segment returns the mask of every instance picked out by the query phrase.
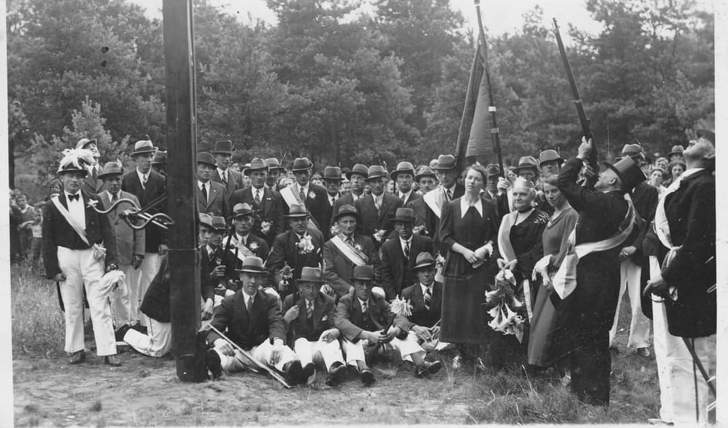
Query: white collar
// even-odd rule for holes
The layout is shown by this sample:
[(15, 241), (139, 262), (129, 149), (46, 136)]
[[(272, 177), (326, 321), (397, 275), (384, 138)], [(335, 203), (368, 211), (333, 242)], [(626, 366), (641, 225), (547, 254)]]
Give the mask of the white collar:
[(136, 169), (137, 174), (140, 179), (140, 181), (144, 181), (144, 179), (148, 179), (149, 176), (151, 172), (151, 168), (146, 174), (141, 172), (139, 169)]
[(203, 182), (198, 179), (197, 181), (200, 189), (204, 186), (207, 188), (209, 183), (209, 181), (203, 183)]
[(365, 300), (367, 301), (360, 299), (357, 295), (357, 299), (362, 307), (365, 305), (363, 304), (367, 304), (368, 307), (368, 300)]
[(433, 293), (434, 291), (434, 280), (433, 283), (428, 287), (423, 284), (420, 281), (419, 284), (420, 286), (424, 295), (429, 288), (430, 293)]
[(305, 186), (301, 186), (298, 182), (296, 182), (299, 192), (302, 190), (303, 190), (304, 194), (308, 195), (308, 191), (310, 182), (307, 182)]
[(230, 169), (227, 169), (223, 170), (218, 167), (216, 168), (218, 173), (221, 177), (225, 175), (229, 170)]
[(403, 247), (406, 244), (404, 243), (409, 243), (411, 244), (413, 236), (412, 234), (410, 237), (411, 238), (406, 239), (406, 240), (399, 236), (398, 237), (399, 240)]
[[(112, 199), (114, 195), (114, 194), (107, 189), (106, 192), (108, 193), (109, 197), (109, 199)], [(120, 189), (116, 195), (119, 200), (121, 197), (122, 190)]]
[(464, 217), (469, 208), (469, 207), (474, 206), (477, 211), (480, 215), (482, 218), (483, 216), (483, 212), (482, 203), (480, 199), (477, 199), (475, 203), (471, 204), (467, 201), (465, 197), (461, 197), (460, 199), (461, 217), (462, 218)]
[(242, 294), (243, 294), (245, 306), (247, 307), (247, 305), (250, 299), (255, 297), (254, 295), (252, 296), (248, 295), (246, 292), (241, 290)]
[(412, 194), (413, 190), (412, 188), (407, 192), (401, 192), (400, 190), (399, 194), (400, 198), (404, 199), (408, 199), (411, 194)]
[(666, 190), (670, 193), (671, 193), (676, 189), (678, 188), (682, 180), (694, 174), (699, 172), (705, 168), (696, 167), (698, 168), (691, 168), (684, 171), (682, 175), (676, 180), (669, 185)]

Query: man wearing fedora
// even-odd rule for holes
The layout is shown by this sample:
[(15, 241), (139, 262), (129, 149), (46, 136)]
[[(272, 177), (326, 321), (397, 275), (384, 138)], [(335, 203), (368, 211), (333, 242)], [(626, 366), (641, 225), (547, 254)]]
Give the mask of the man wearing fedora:
[[(136, 164), (135, 170), (126, 173), (122, 178), (122, 190), (132, 194), (136, 196), (142, 208), (146, 207), (153, 202), (157, 202), (166, 195), (166, 178), (152, 169), (151, 165), (156, 149), (150, 140), (140, 140), (135, 143), (131, 156)], [(153, 225), (145, 228), (145, 249), (144, 258), (140, 267), (141, 272), (139, 282), (139, 296), (143, 297), (149, 285), (156, 275), (159, 269), (162, 254), (166, 253), (166, 238), (162, 229)], [(157, 204), (146, 212), (153, 214), (165, 211), (166, 203), (162, 202)], [(146, 325), (145, 317), (142, 317), (142, 324)]]
[(265, 260), (268, 256), (270, 248), (267, 243), (263, 238), (258, 236), (253, 232), (254, 221), (254, 212), (251, 206), (246, 203), (237, 203), (233, 208), (232, 220), (233, 226), (232, 233), (223, 239), (222, 245), (226, 252), (233, 254), (239, 266), (246, 257), (255, 256)]
[(416, 255), (422, 252), (434, 253), (432, 238), (418, 234), (413, 234), (414, 212), (411, 208), (397, 208), (394, 223), (395, 236), (387, 240), (380, 248), (380, 257), (381, 263), (379, 267), (381, 286), (385, 291), (387, 299), (391, 301), (395, 296), (399, 296), (402, 289), (414, 283), (415, 277), (413, 270)]
[(387, 238), (393, 229), (393, 221), (396, 210), (403, 205), (402, 200), (390, 193), (384, 191), (384, 181), (388, 175), (386, 170), (383, 166), (377, 165), (371, 165), (368, 170), (368, 176), (366, 181), (371, 187), (371, 194), (365, 195), (361, 197), (356, 201), (355, 206), (359, 214), (361, 222), (360, 226), (361, 230), (364, 235), (373, 236), (375, 245), (378, 248)]
[(558, 175), (560, 171), (561, 165), (563, 164), (564, 160), (555, 149), (547, 149), (539, 152), (539, 158), (538, 162), (541, 173), (541, 176), (545, 177), (551, 175)]
[(304, 205), (310, 214), (313, 225), (323, 232), (326, 225), (322, 222), (328, 219), (327, 214), (328, 208), (327, 193), (325, 188), (310, 182), (311, 172), (313, 165), (308, 158), (295, 158), (292, 167), (292, 171), (295, 177), (295, 183), (281, 189), (281, 195), (285, 203), (284, 209), (287, 213), (291, 206), (298, 205)]
[[(558, 187), (570, 204), (581, 215), (574, 234), (576, 248), (568, 253), (554, 277), (554, 288), (562, 299), (568, 297), (570, 306), (565, 323), (572, 351), (569, 358), (571, 374), (571, 388), (580, 400), (591, 404), (607, 406), (609, 402), (611, 360), (609, 349), (609, 330), (613, 322), (619, 291), (620, 270), (619, 265), (619, 253), (623, 244), (635, 227), (635, 213), (631, 201), (626, 195), (645, 178), (639, 166), (630, 157), (626, 157), (602, 171), (593, 189), (582, 187), (577, 182), (581, 169), (593, 149), (591, 141), (583, 140), (576, 157), (566, 162), (559, 175)], [(562, 281), (561, 278), (575, 278), (575, 284), (570, 281)]]
[(374, 276), (374, 267), (370, 265), (356, 266), (353, 273), (353, 290), (338, 300), (335, 316), (335, 325), (343, 335), (342, 346), (348, 364), (358, 369), (361, 379), (365, 386), (369, 386), (376, 380), (367, 363), (367, 356), (371, 356), (375, 353), (392, 349), (396, 350), (403, 360), (414, 362), (416, 376), (421, 377), (436, 373), (441, 367), (440, 361), (430, 362), (425, 360), (425, 352), (419, 345), (415, 333), (408, 331), (406, 317), (394, 313), (385, 299), (372, 292)]
[(419, 193), (413, 189), (413, 185), (415, 173), (414, 166), (409, 162), (404, 161), (398, 163), (396, 169), (391, 174), (391, 178), (395, 181), (397, 190), (397, 195), (402, 201), (402, 206), (407, 206), (410, 202), (421, 197)]
[(324, 280), (320, 268), (305, 266), (296, 282), (297, 292), (286, 297), (283, 304), (284, 320), (288, 328), (288, 342), (296, 354), (300, 358), (303, 369), (303, 376), (307, 378), (313, 374), (315, 369), (314, 361), (321, 362), (328, 373), (326, 384), (330, 386), (334, 386), (340, 383), (345, 372), (345, 367), (339, 339), (339, 330), (334, 326), (335, 302), (333, 298), (319, 291)]
[(277, 235), (285, 230), (285, 224), (282, 217), (284, 213), (284, 203), (279, 192), (265, 186), (268, 172), (268, 165), (263, 159), (255, 157), (251, 160), (250, 165), (243, 173), (250, 178), (251, 186), (237, 190), (230, 196), (230, 203), (234, 206), (239, 203), (246, 203), (251, 206), (256, 216), (253, 230), (255, 234), (265, 239), (270, 247)]
[(351, 170), (346, 173), (346, 177), (349, 182), (350, 190), (335, 201), (332, 210), (332, 218), (330, 222), (333, 226), (335, 215), (343, 205), (354, 205), (358, 199), (364, 195), (364, 189), (368, 175), (368, 166), (358, 163), (353, 166)]
[(214, 156), (207, 152), (199, 152), (197, 156), (196, 177), (197, 175), (197, 202), (198, 212), (202, 212), (224, 217), (228, 215), (228, 203), (226, 197), (226, 188), (220, 183), (211, 180), (216, 168)]
[(422, 234), (427, 236), (431, 236), (433, 231), (428, 230), (427, 226), (428, 218), (428, 209), (423, 196), (437, 187), (437, 179), (435, 173), (429, 166), (422, 165), (417, 168), (416, 173), (414, 177), (419, 187), (419, 197), (408, 202), (405, 207), (412, 209), (415, 217), (413, 231), (418, 234)]
[(113, 204), (120, 200), (125, 199), (131, 200), (132, 203), (121, 201), (107, 216), (115, 236), (116, 248), (119, 269), (125, 274), (124, 289), (118, 287), (111, 298), (112, 319), (117, 328), (125, 324), (134, 324), (140, 321), (139, 307), (143, 297), (140, 293), (140, 269), (145, 255), (145, 229), (135, 230), (119, 215), (127, 209), (140, 206), (138, 198), (132, 194), (121, 190), (121, 179), (123, 172), (122, 166), (116, 162), (107, 162), (98, 177), (104, 181), (105, 190), (98, 195), (104, 210), (108, 210)]
[(216, 167), (215, 171), (212, 176), (212, 180), (222, 184), (225, 188), (225, 200), (228, 200), (232, 193), (243, 186), (243, 182), (241, 174), (230, 167), (232, 159), (233, 149), (233, 144), (231, 140), (216, 141), (211, 152), (215, 159)]
[(266, 178), (266, 187), (272, 190), (280, 191), (279, 181), (281, 174), (285, 172), (278, 159), (274, 157), (265, 159), (265, 162), (268, 167), (268, 174)]
[[(275, 239), (266, 265), (276, 277), (280, 277), (277, 283), (282, 286), (281, 280), (285, 281), (286, 287), (279, 287), (279, 294), (284, 298), (295, 291), (293, 282), (299, 278), (304, 267), (319, 267), (322, 262), (322, 248), (325, 241), (321, 232), (308, 226), (308, 213), (303, 205), (294, 205), (286, 216), (289, 226), (287, 231), (278, 235)], [(283, 271), (287, 265), (290, 269), (290, 278), (282, 278), (288, 274)]]
[(456, 167), (456, 160), (454, 156), (449, 154), (437, 156), (438, 157), (432, 168), (435, 172), (439, 183), (439, 187), (423, 196), (428, 209), (427, 214), (428, 219), (427, 224), (427, 229), (432, 235), (433, 239), (437, 240), (436, 235), (439, 228), (439, 224), (442, 208), (447, 202), (461, 197), (464, 193), (464, 187), (457, 182), (459, 172)]
[(675, 145), (673, 146), (672, 146), (671, 150), (668, 154), (668, 159), (669, 163), (675, 162), (675, 161), (679, 160), (683, 160), (684, 154), (684, 147), (681, 145)]
[(71, 355), (70, 364), (77, 364), (85, 361), (84, 340), (83, 299), (85, 290), (89, 306), (98, 356), (103, 356), (106, 364), (116, 366), (122, 364), (117, 356), (116, 344), (108, 296), (110, 290), (103, 286), (101, 280), (105, 273), (118, 268), (115, 237), (107, 216), (98, 213), (94, 208), (100, 201), (96, 195), (87, 193), (81, 190), (84, 178), (88, 174), (87, 165), (79, 149), (65, 155), (61, 161), (57, 172), (63, 185), (63, 192), (51, 199), (44, 212), (42, 229), (46, 277), (57, 282), (65, 309), (65, 351)]
[(84, 149), (88, 150), (92, 153), (93, 163), (87, 166), (88, 173), (84, 179), (83, 188), (84, 191), (90, 194), (97, 194), (102, 191), (104, 183), (99, 176), (102, 167), (99, 164), (99, 160), (101, 156), (98, 148), (96, 139), (81, 138), (76, 145), (76, 149)]
[[(328, 211), (327, 209), (328, 218), (325, 224), (329, 225), (334, 212), (334, 207), (336, 203), (342, 196), (340, 192), (342, 180), (342, 173), (340, 168), (336, 166), (328, 166), (324, 168), (323, 178), (327, 193)], [(327, 238), (330, 236), (330, 228), (327, 227), (326, 229), (322, 231)]]
[[(245, 257), (241, 268), (237, 270), (243, 289), (224, 299), (221, 305), (216, 308), (211, 324), (241, 348), (249, 352), (252, 358), (265, 365), (270, 365), (283, 372), (287, 382), (293, 385), (306, 382), (300, 361), (292, 349), (285, 345), (286, 329), (277, 298), (259, 289), (264, 282), (268, 273), (261, 258), (255, 256)], [(222, 367), (228, 373), (245, 370), (246, 367), (256, 367), (227, 341), (211, 330), (207, 338), (208, 343), (213, 345), (220, 358)]]
[(328, 285), (332, 287), (338, 296), (342, 296), (348, 293), (352, 286), (352, 277), (355, 266), (370, 265), (378, 265), (379, 261), (377, 251), (371, 237), (357, 233), (357, 227), (359, 220), (359, 213), (353, 205), (342, 205), (334, 217), (338, 232), (323, 245), (324, 277)]
[[(645, 180), (638, 183), (632, 191), (631, 196), (633, 204), (637, 214), (641, 220), (631, 238), (621, 250), (619, 254), (620, 266), (620, 287), (614, 319), (609, 338), (611, 348), (616, 335), (622, 298), (626, 290), (629, 297), (631, 309), (631, 319), (627, 347), (636, 349), (638, 354), (644, 357), (652, 356), (649, 349), (650, 335), (650, 319), (642, 312), (641, 295), (643, 281), (648, 280), (649, 261), (642, 251), (642, 244), (653, 220), (659, 197), (657, 189)], [(642, 147), (638, 144), (625, 144), (621, 153), (622, 157), (629, 157), (640, 166), (646, 163)]]

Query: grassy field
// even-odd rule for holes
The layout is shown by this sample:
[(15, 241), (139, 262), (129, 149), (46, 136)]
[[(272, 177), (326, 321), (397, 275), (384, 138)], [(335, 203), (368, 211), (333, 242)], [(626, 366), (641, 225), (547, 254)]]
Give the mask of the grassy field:
[(245, 373), (202, 384), (185, 384), (177, 380), (173, 360), (146, 358), (134, 352), (122, 353), (123, 367), (107, 367), (93, 354), (82, 366), (69, 366), (63, 350), (63, 321), (54, 284), (41, 278), (37, 269), (25, 265), (12, 267), (12, 321), (14, 370), (15, 420), (17, 425), (196, 425), (400, 423), (457, 424), (493, 423), (519, 424), (530, 423), (642, 423), (658, 414), (658, 389), (654, 359), (645, 359), (624, 348), (625, 333), (621, 330), (617, 339), (621, 352), (613, 354), (612, 399), (608, 410), (579, 403), (558, 380), (541, 377), (529, 379), (518, 369), (474, 374), (472, 369), (453, 371), (448, 365), (431, 379), (417, 379), (407, 365), (382, 364), (376, 368), (377, 384), (365, 390), (355, 378), (335, 389), (318, 383), (285, 391), (269, 378)]

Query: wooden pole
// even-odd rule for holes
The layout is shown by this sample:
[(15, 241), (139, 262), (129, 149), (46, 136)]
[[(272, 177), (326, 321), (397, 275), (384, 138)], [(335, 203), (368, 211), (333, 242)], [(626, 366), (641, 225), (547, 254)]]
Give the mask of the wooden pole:
[(196, 159), (196, 124), (194, 84), (195, 80), (192, 22), (192, 0), (163, 0), (164, 46), (166, 78), (166, 111), (168, 162), (167, 193), (168, 212), (174, 222), (168, 233), (170, 278), (170, 297), (173, 351), (175, 355), (177, 374), (180, 380), (187, 382), (203, 381), (206, 373), (202, 354), (196, 350), (196, 335), (200, 325), (200, 292), (199, 253), (197, 249), (197, 215), (194, 194), (195, 177), (193, 171)]

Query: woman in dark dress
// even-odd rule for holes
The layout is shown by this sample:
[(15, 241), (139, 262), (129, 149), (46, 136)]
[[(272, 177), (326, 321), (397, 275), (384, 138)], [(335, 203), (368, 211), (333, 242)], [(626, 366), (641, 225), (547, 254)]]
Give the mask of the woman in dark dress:
[(465, 193), (462, 197), (444, 204), (439, 233), (443, 248), (448, 249), (444, 270), (444, 280), (442, 309), (441, 340), (456, 345), (460, 353), (453, 360), (453, 367), (458, 369), (463, 358), (477, 358), (480, 352), (480, 347), (486, 340), (487, 319), (483, 306), (485, 291), (492, 278), (492, 271), (489, 267), (498, 221), (495, 204), (482, 198), (480, 194), (486, 183), (486, 170), (477, 164), (467, 168), (464, 182)]
[[(536, 191), (532, 182), (519, 177), (514, 184), (512, 189), (514, 210), (502, 218), (498, 236), (498, 256), (508, 262), (516, 260), (516, 264), (512, 271), (516, 280), (516, 286), (515, 290), (517, 298), (525, 303), (527, 307), (533, 307), (537, 290), (530, 283), (533, 268), (535, 264), (542, 256), (541, 236), (548, 220), (548, 214), (534, 207), (533, 203), (536, 196)], [(504, 365), (506, 362), (520, 364), (526, 359), (526, 337), (521, 343), (514, 335), (504, 335), (495, 331), (489, 344), (488, 361), (489, 365), (497, 367)], [(523, 313), (523, 317), (527, 318), (527, 313)]]
[(568, 242), (569, 236), (574, 229), (579, 215), (569, 204), (556, 185), (559, 176), (553, 175), (544, 180), (544, 194), (549, 204), (553, 206), (554, 210), (543, 232), (542, 238), (544, 258), (539, 262), (534, 270), (534, 274), (540, 286), (533, 309), (533, 316), (530, 326), (530, 338), (528, 344), (528, 364), (535, 367), (546, 368), (555, 364), (569, 352), (564, 344), (564, 337), (560, 337), (561, 327), (559, 321), (563, 321), (563, 314), (568, 306), (561, 300), (550, 285), (550, 279), (542, 279), (543, 275), (551, 275), (558, 269), (568, 248)]

